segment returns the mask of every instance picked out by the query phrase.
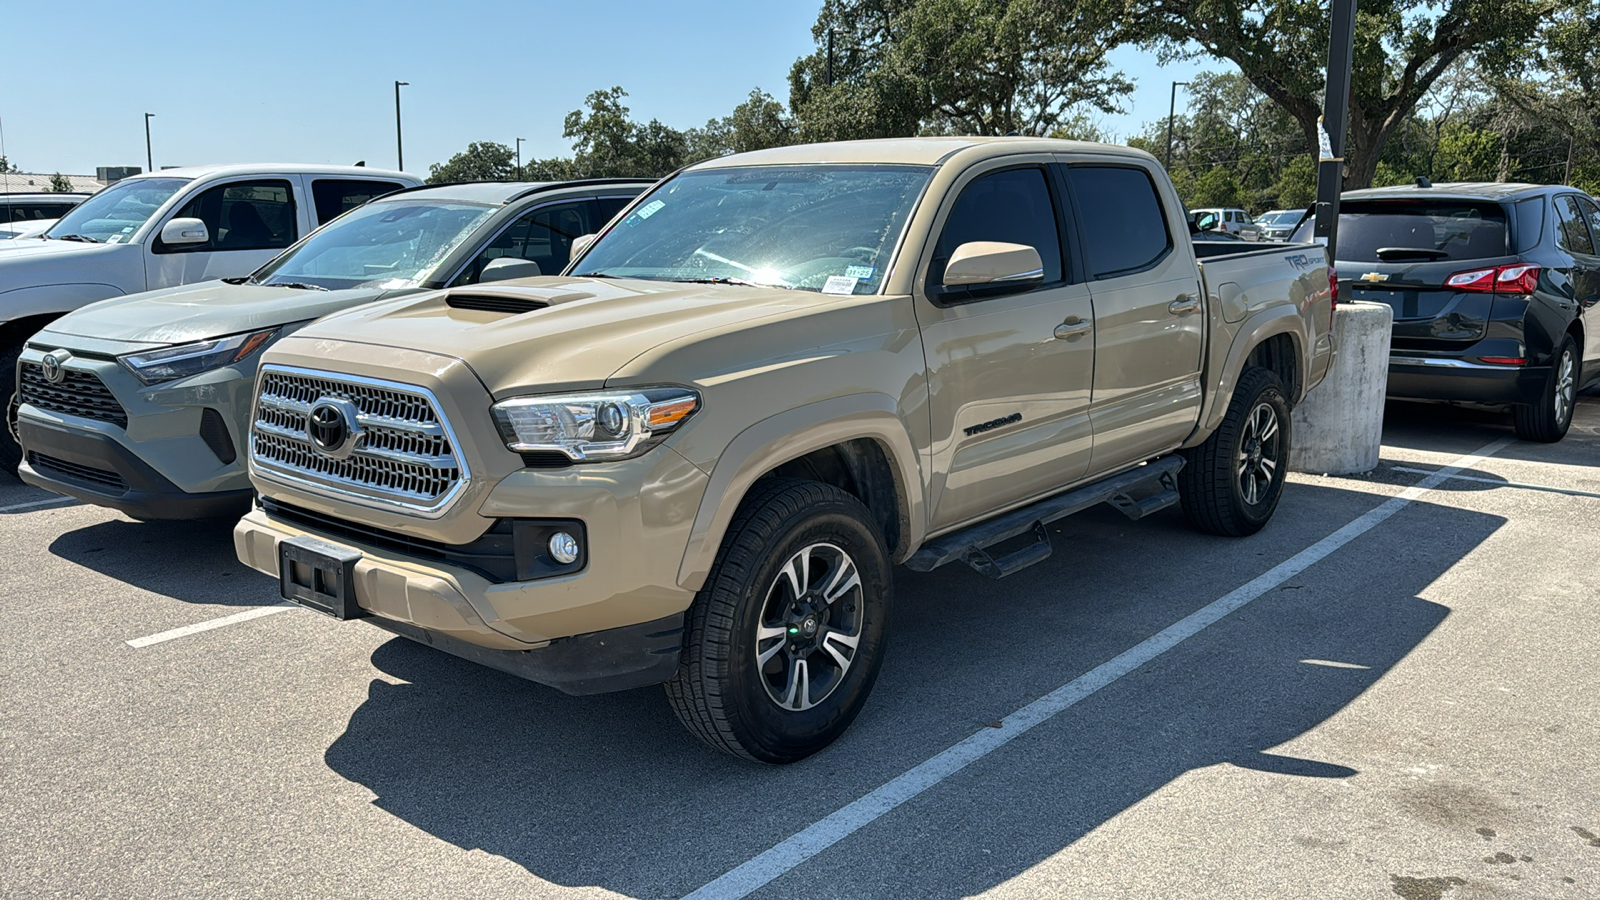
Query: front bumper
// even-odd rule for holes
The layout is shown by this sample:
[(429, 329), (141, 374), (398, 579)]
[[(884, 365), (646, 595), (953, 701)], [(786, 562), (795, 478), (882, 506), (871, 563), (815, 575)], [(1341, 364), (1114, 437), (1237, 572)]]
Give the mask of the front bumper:
[[(460, 566), (431, 563), (375, 545), (301, 528), (256, 509), (242, 518), (233, 531), (238, 559), (255, 570), (278, 577), (280, 542), (306, 535), (360, 552), (352, 582), (355, 603), (374, 625), (452, 654), (572, 693), (596, 693), (663, 682), (676, 670), (685, 610), (694, 596), (691, 592), (643, 589), (623, 596), (606, 591), (605, 567), (591, 565), (571, 575), (526, 582), (498, 583)], [(586, 552), (614, 557), (617, 548), (592, 542)], [(514, 613), (514, 625), (502, 612)]]
[(189, 493), (176, 486), (121, 443), (105, 433), (37, 419), (24, 408), (19, 412), (16, 426), (25, 457), (17, 471), (23, 482), (90, 503), (116, 509), (138, 519), (180, 519), (235, 518), (247, 511), (253, 492), (248, 488), (204, 493)]
[(1388, 396), (1401, 399), (1438, 400), (1495, 404), (1532, 404), (1540, 402), (1549, 376), (1549, 366), (1517, 366), (1488, 364), (1460, 358), (1391, 354), (1387, 390)]

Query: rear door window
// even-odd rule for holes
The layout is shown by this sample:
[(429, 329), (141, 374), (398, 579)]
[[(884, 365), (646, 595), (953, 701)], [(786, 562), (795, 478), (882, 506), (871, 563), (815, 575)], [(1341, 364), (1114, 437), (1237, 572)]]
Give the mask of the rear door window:
[(964, 243), (979, 241), (1003, 242), (1031, 246), (1039, 253), (1044, 269), (1044, 285), (1063, 281), (1063, 264), (1058, 223), (1044, 169), (1028, 167), (1000, 171), (980, 176), (963, 188), (950, 212), (940, 236), (930, 274), (933, 283), (942, 284), (945, 267), (954, 251)]
[[(1465, 261), (1507, 256), (1507, 224), (1504, 210), (1497, 202), (1460, 200), (1423, 201), (1399, 200), (1395, 201), (1350, 201), (1342, 204), (1338, 228), (1338, 257), (1344, 261), (1369, 262)], [(1309, 219), (1302, 230), (1312, 225)]]
[(1556, 199), (1555, 206), (1557, 214), (1557, 243), (1559, 248), (1568, 252), (1589, 255), (1595, 255), (1594, 242), (1584, 215), (1578, 204), (1578, 197), (1571, 195), (1565, 195)]
[(332, 219), (373, 199), (401, 189), (404, 185), (389, 181), (338, 179), (313, 179), (312, 184), (312, 194), (318, 225), (324, 224)]
[(1590, 199), (1585, 197), (1577, 197), (1576, 201), (1579, 208), (1590, 227), (1592, 237), (1595, 247), (1600, 250), (1600, 206)]
[(1156, 264), (1171, 248), (1170, 233), (1155, 186), (1148, 173), (1141, 168), (1102, 166), (1070, 166), (1065, 170), (1079, 215), (1088, 215), (1081, 230), (1088, 271), (1094, 279), (1102, 279), (1138, 271)]

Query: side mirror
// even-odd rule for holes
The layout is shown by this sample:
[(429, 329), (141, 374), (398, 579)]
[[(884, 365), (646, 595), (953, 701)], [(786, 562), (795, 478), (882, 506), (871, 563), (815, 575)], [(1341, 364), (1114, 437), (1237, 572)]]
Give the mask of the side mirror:
[(478, 282), (483, 283), (539, 276), (543, 273), (536, 262), (516, 257), (500, 257), (489, 262), (481, 272)]
[(591, 233), (576, 237), (571, 241), (569, 252), (569, 260), (575, 260), (593, 243), (598, 234)]
[(1027, 245), (999, 242), (978, 241), (965, 243), (956, 248), (945, 268), (943, 284), (948, 287), (1015, 287), (1020, 292), (1043, 282), (1044, 276), (1042, 260), (1036, 249)]
[(1218, 224), (1218, 220), (1215, 214), (1211, 213), (1204, 213), (1196, 216), (1194, 220), (1195, 228), (1196, 232), (1205, 232), (1214, 230)]
[(161, 230), (160, 239), (163, 244), (175, 246), (193, 245), (207, 243), (210, 239), (208, 227), (200, 218), (175, 218), (166, 223)]

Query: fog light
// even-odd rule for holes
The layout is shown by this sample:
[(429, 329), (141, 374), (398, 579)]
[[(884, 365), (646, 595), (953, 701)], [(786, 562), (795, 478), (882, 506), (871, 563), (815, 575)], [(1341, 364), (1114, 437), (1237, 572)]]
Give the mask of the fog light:
[(577, 540), (570, 534), (566, 532), (558, 532), (550, 538), (548, 546), (552, 558), (563, 565), (575, 562), (579, 555), (579, 546)]

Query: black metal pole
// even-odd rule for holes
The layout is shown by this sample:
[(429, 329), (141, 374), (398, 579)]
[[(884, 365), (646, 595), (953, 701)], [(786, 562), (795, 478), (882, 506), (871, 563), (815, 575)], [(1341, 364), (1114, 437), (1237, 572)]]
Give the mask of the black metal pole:
[(1167, 122), (1167, 133), (1165, 166), (1169, 171), (1171, 166), (1173, 131), (1173, 122), (1175, 118), (1175, 101), (1177, 86), (1188, 86), (1189, 83), (1173, 81), (1171, 89), (1171, 98), (1169, 104), (1169, 116)]
[(1332, 0), (1330, 36), (1327, 69), (1327, 86), (1318, 152), (1318, 180), (1314, 237), (1327, 245), (1330, 260), (1337, 260), (1337, 229), (1341, 191), (1343, 186), (1344, 155), (1347, 130), (1355, 19), (1357, 0)]
[(827, 32), (826, 39), (826, 63), (825, 80), (827, 85), (831, 87), (834, 83), (834, 30), (830, 28)]
[(401, 122), (400, 88), (409, 84), (398, 80), (394, 82), (395, 88), (396, 127), (397, 133), (397, 169), (404, 171), (403, 156), (403, 140)]
[(520, 152), (520, 148), (525, 139), (519, 137), (515, 139), (516, 143), (516, 158), (517, 180), (523, 180), (523, 172)]
[(148, 113), (144, 113), (144, 121), (146, 134), (147, 152), (147, 171), (154, 171), (153, 162), (153, 156), (151, 140), (150, 121), (154, 114)]

